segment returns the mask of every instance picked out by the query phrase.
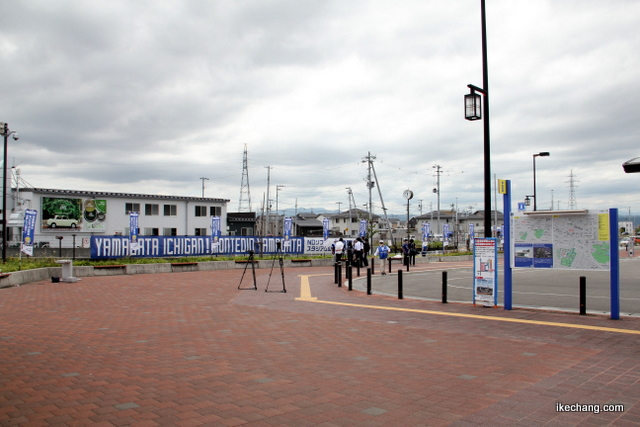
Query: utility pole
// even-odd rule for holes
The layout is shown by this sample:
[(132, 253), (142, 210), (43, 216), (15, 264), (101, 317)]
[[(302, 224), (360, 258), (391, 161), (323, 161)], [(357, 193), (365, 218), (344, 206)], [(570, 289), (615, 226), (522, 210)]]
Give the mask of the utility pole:
[(267, 168), (268, 172), (267, 182), (266, 201), (266, 234), (268, 235), (270, 231), (270, 171), (272, 168), (271, 166), (267, 166), (264, 168)]
[(199, 178), (202, 180), (202, 198), (206, 197), (205, 196), (205, 180), (209, 180), (209, 178), (203, 177)]
[(279, 236), (280, 223), (279, 216), (279, 193), (280, 189), (286, 187), (283, 185), (276, 185), (276, 232), (276, 236)]
[[(437, 195), (437, 212), (438, 230), (438, 234), (441, 234), (440, 213), (440, 175), (442, 172), (441, 170), (442, 166), (438, 165), (434, 165), (432, 168), (436, 169), (437, 179), (437, 188), (433, 190)], [(444, 235), (443, 238), (444, 240)]]

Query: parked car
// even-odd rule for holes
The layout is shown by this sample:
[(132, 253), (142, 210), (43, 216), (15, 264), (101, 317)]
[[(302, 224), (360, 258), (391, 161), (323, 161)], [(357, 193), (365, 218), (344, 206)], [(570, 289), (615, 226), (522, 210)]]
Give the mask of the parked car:
[(78, 223), (78, 219), (70, 218), (65, 215), (55, 215), (54, 217), (49, 219), (45, 220), (46, 225), (51, 228), (76, 228)]

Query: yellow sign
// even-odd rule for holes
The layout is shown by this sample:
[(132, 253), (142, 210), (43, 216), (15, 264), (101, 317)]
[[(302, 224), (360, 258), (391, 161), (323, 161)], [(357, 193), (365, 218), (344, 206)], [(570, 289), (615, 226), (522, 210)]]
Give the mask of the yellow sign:
[(609, 227), (609, 213), (603, 214), (598, 214), (598, 241), (606, 241), (610, 240)]
[(503, 180), (499, 179), (498, 182), (498, 192), (501, 194), (507, 194), (507, 180)]

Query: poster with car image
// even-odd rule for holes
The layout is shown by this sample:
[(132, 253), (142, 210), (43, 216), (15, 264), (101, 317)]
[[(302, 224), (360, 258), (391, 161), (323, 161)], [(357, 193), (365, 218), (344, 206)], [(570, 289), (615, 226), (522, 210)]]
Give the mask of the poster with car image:
[(75, 198), (42, 197), (42, 218), (41, 227), (43, 231), (55, 231), (61, 229), (84, 231), (104, 231), (106, 218), (107, 204), (106, 200), (87, 199)]

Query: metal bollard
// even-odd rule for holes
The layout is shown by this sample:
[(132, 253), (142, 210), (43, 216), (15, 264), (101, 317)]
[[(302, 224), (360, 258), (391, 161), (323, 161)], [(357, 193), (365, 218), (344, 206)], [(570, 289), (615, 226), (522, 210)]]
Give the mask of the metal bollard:
[(580, 315), (586, 315), (586, 277), (584, 276), (580, 276), (579, 280), (580, 296)]
[(339, 282), (338, 269), (339, 271), (339, 263), (334, 263), (334, 284), (336, 284), (336, 286)]
[(339, 263), (338, 268), (338, 287), (342, 287), (342, 265), (343, 264)]
[(442, 274), (442, 303), (447, 303), (447, 271), (443, 271)]
[(375, 274), (375, 261), (376, 261), (375, 257), (372, 257), (370, 260), (370, 267), (372, 274)]
[(403, 278), (402, 274), (403, 272), (402, 270), (398, 270), (398, 299), (403, 299)]
[(348, 290), (350, 291), (352, 290), (353, 282), (353, 268), (354, 267), (350, 266), (347, 268), (348, 282)]
[(360, 277), (360, 271), (361, 265), (360, 267), (360, 263), (358, 260), (357, 265), (357, 277)]
[(368, 268), (367, 271), (367, 295), (371, 295), (372, 294), (371, 283), (371, 268)]

